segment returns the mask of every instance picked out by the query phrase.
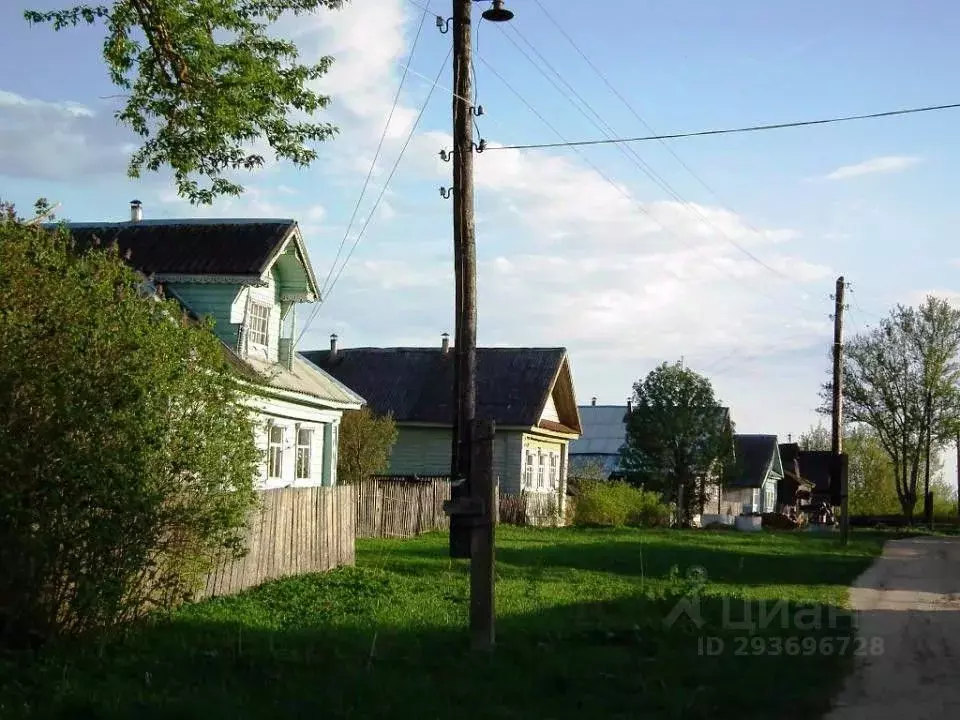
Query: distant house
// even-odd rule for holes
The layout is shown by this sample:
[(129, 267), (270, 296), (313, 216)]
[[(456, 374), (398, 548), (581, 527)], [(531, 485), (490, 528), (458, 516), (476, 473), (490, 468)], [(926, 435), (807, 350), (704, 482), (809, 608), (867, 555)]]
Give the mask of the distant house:
[(800, 475), (812, 485), (809, 501), (815, 503), (824, 502), (829, 506), (840, 505), (839, 490), (833, 490), (831, 482), (831, 473), (835, 455), (830, 451), (799, 450), (797, 457)]
[(781, 511), (785, 508), (792, 508), (796, 510), (809, 501), (811, 494), (815, 487), (815, 483), (801, 474), (799, 459), (800, 451), (798, 443), (781, 443), (779, 447), (783, 471), (783, 476), (777, 486), (777, 510)]
[(597, 466), (605, 477), (617, 476), (620, 462), (620, 451), (626, 440), (626, 418), (630, 406), (608, 405), (597, 405), (594, 397), (590, 405), (583, 405), (578, 408), (582, 430), (581, 437), (570, 444), (570, 474), (575, 477), (578, 472), (591, 466)]
[[(477, 348), (477, 418), (495, 421), (494, 464), (501, 492), (512, 495), (521, 492), (563, 494), (568, 470), (568, 447), (582, 432), (567, 353), (564, 348)], [(398, 427), (398, 438), (391, 455), (389, 473), (397, 475), (448, 475), (450, 471), (453, 415), (454, 355), (446, 340), (437, 347), (339, 348), (334, 334), (329, 350), (304, 352), (306, 358), (344, 384), (360, 393), (374, 412), (392, 415)]]
[(287, 219), (141, 220), (139, 203), (134, 202), (130, 222), (73, 223), (66, 226), (78, 247), (116, 243), (121, 255), (147, 278), (146, 289), (176, 299), (193, 318), (212, 317), (226, 357), (248, 389), (247, 400), (259, 421), (257, 444), (264, 453), (260, 482), (263, 488), (336, 484), (338, 429), (343, 410), (360, 408), (364, 401), (358, 394), (296, 354), (296, 305), (319, 300), (319, 290), (297, 222)]
[(776, 509), (777, 492), (778, 484), (784, 475), (777, 435), (737, 434), (734, 438), (734, 467), (726, 483), (723, 499), (723, 505), (731, 510), (731, 514), (739, 514), (734, 510), (738, 504), (743, 514), (772, 512)]

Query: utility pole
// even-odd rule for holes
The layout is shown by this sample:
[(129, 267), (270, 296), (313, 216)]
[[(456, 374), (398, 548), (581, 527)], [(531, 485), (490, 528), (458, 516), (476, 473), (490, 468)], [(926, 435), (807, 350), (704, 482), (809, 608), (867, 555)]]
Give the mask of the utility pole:
[(924, 519), (926, 523), (932, 527), (933, 522), (932, 509), (932, 498), (930, 492), (930, 455), (932, 443), (931, 433), (932, 427), (932, 391), (928, 388), (925, 405), (925, 414), (927, 427), (925, 450), (924, 510)]
[[(453, 167), (453, 228), (455, 283), (454, 382), (453, 396), (452, 500), (464, 499), (470, 497), (471, 435), (476, 406), (476, 254), (474, 229), (472, 111), (469, 100), (472, 96), (471, 61), (471, 0), (453, 0), (452, 28), (453, 32), (453, 79), (454, 89), (452, 101), (453, 133), (452, 163)], [(454, 513), (451, 517), (450, 540), (451, 557), (470, 558), (471, 519)]]
[(835, 295), (833, 361), (832, 404), (832, 452), (834, 456), (834, 473), (833, 482), (840, 481), (841, 513), (841, 539), (844, 545), (849, 541), (849, 510), (847, 474), (843, 471), (841, 457), (843, 445), (842, 399), (843, 395), (843, 375), (842, 371), (843, 361), (843, 321), (845, 280), (841, 275), (836, 281)]
[(957, 511), (960, 516), (960, 430), (958, 430), (956, 434), (957, 476), (958, 491), (957, 500), (958, 504)]
[[(446, 22), (438, 16), (437, 24), (442, 33), (452, 28), (453, 55), (453, 186), (452, 190), (455, 282), (455, 323), (452, 456), (451, 461), (452, 496), (445, 508), (450, 516), (450, 556), (471, 559), (470, 629), (473, 649), (491, 650), (494, 643), (494, 527), (497, 509), (495, 505), (496, 489), (492, 470), (493, 424), (476, 422), (476, 355), (477, 321), (476, 251), (474, 213), (473, 152), (483, 150), (483, 141), (476, 147), (473, 142), (473, 116), (480, 113), (472, 104), (473, 91), (471, 73), (472, 0), (453, 0), (453, 16)], [(514, 14), (503, 7), (503, 0), (493, 0), (491, 8), (483, 13), (483, 18), (492, 22), (509, 21)]]

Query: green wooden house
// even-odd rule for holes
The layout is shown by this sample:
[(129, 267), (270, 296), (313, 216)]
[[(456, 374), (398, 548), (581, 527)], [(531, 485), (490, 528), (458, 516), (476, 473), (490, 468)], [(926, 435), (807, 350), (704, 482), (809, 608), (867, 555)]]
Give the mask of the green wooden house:
[[(502, 494), (564, 495), (568, 468), (568, 446), (580, 435), (581, 427), (568, 356), (565, 348), (483, 348), (477, 349), (477, 418), (495, 421), (494, 465)], [(445, 337), (438, 347), (339, 348), (334, 334), (329, 350), (303, 352), (307, 359), (364, 397), (369, 407), (379, 414), (391, 414), (398, 425), (398, 438), (390, 457), (390, 475), (449, 475), (451, 462), (453, 375), (454, 354)]]
[(249, 389), (247, 400), (259, 422), (257, 441), (264, 454), (260, 480), (263, 488), (336, 484), (338, 429), (343, 410), (361, 408), (363, 397), (296, 354), (296, 306), (319, 300), (319, 291), (298, 224), (290, 219), (143, 220), (138, 202), (133, 202), (130, 222), (71, 223), (67, 226), (77, 246), (116, 244), (121, 255), (146, 278), (146, 290), (172, 296), (195, 318), (211, 317), (227, 358)]

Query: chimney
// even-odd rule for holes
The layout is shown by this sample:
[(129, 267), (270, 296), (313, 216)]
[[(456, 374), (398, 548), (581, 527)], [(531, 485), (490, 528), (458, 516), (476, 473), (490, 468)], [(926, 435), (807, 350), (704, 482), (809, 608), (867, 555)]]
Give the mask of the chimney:
[(143, 217), (142, 209), (142, 205), (141, 201), (135, 199), (130, 202), (131, 222), (136, 223), (141, 221)]
[(441, 343), (441, 349), (443, 354), (447, 354), (449, 351), (449, 334), (445, 332), (441, 335), (442, 342)]
[(597, 397), (595, 396), (594, 395), (591, 399), (591, 406), (596, 406), (597, 402)]
[(338, 337), (336, 333), (330, 335), (330, 359), (333, 359), (337, 357), (338, 349), (338, 343), (337, 345)]
[(792, 441), (792, 434), (789, 434), (788, 432), (787, 441), (789, 443), (793, 442)]
[(627, 399), (627, 413), (631, 413), (632, 411), (632, 399)]

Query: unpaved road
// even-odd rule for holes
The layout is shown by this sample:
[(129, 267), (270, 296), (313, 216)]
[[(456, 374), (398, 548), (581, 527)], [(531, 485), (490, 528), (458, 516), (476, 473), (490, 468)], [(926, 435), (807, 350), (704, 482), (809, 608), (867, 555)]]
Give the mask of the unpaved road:
[(882, 645), (881, 654), (858, 656), (856, 668), (825, 720), (932, 720), (960, 718), (960, 538), (913, 538), (888, 542), (881, 557), (856, 582), (851, 591), (851, 603), (858, 612), (859, 634), (865, 643), (864, 650)]

